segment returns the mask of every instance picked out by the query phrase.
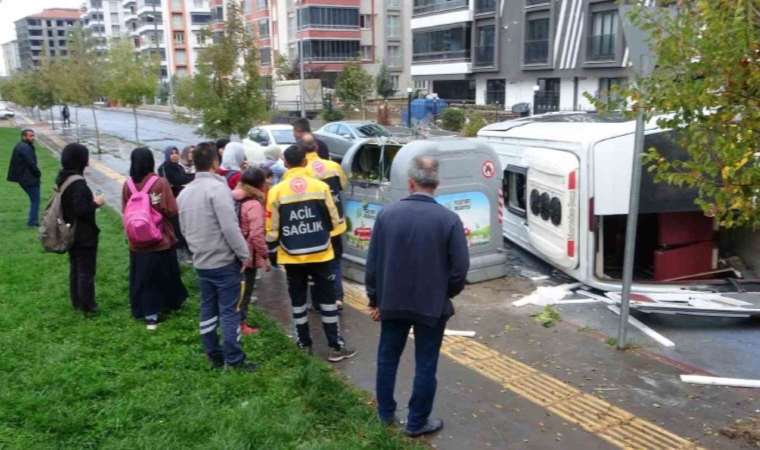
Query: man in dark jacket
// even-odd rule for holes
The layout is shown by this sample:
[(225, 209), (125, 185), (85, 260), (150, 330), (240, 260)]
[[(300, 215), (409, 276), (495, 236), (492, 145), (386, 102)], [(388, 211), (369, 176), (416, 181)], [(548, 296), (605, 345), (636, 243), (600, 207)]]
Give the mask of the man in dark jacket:
[[(306, 135), (311, 133), (311, 129), (309, 121), (304, 118), (299, 118), (294, 121), (292, 125), (293, 127), (293, 134), (296, 142), (301, 143)], [(312, 135), (314, 140), (318, 146), (317, 151), (317, 155), (324, 160), (331, 160), (328, 148), (324, 141), (321, 140)]]
[(430, 419), (437, 384), (436, 375), (439, 353), (447, 320), (455, 313), (451, 300), (463, 290), (469, 266), (468, 246), (462, 223), (457, 215), (436, 202), (433, 196), (439, 182), (437, 160), (429, 157), (416, 157), (409, 171), (409, 197), (386, 207), (379, 213), (373, 228), (366, 269), (366, 288), (369, 299), (372, 319), (381, 321), (381, 333), (378, 352), (376, 389), (379, 419), (387, 424), (393, 423), (396, 404), (394, 397), (395, 380), (400, 358), (405, 346), (410, 327), (414, 329), (416, 366), (412, 397), (409, 402), (409, 413), (406, 429), (408, 435), (414, 437), (439, 431), (443, 426), (441, 419)]
[(40, 183), (41, 173), (37, 164), (36, 152), (34, 146), (35, 132), (30, 129), (24, 129), (21, 134), (21, 141), (14, 147), (10, 162), (7, 180), (11, 182), (17, 182), (30, 198), (30, 208), (28, 216), (27, 225), (31, 227), (36, 227), (39, 225), (38, 220), (40, 197)]

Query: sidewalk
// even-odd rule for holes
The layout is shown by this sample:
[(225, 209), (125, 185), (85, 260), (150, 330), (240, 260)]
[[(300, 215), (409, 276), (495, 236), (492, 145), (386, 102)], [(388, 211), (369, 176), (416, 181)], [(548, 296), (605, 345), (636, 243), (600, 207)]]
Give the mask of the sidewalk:
[[(552, 328), (545, 328), (533, 321), (524, 311), (516, 312), (508, 306), (510, 301), (533, 291), (536, 283), (518, 274), (512, 274), (502, 279), (470, 286), (455, 301), (457, 313), (448, 325), (451, 329), (476, 331), (476, 338), (445, 338), (439, 370), (438, 396), (434, 413), (444, 419), (447, 428), (428, 441), (437, 449), (518, 449), (694, 448), (701, 447), (726, 449), (753, 448), (741, 438), (731, 439), (719, 433), (739, 419), (747, 419), (760, 413), (760, 394), (752, 390), (688, 385), (680, 382), (677, 377), (686, 370), (700, 370), (684, 367), (640, 349), (620, 353), (604, 343), (604, 336), (563, 321)], [(373, 392), (378, 327), (364, 313), (363, 287), (349, 283), (347, 303), (341, 325), (348, 341), (360, 351), (358, 356), (338, 368), (356, 387)], [(290, 330), (289, 302), (283, 272), (275, 271), (264, 275), (257, 285), (258, 306), (279, 322), (284, 330)], [(87, 175), (92, 183), (107, 191), (119, 191), (124, 172), (104, 161), (97, 161)], [(411, 341), (404, 356), (397, 384), (399, 415), (404, 416), (413, 374)], [(318, 317), (312, 316), (312, 331), (318, 356), (327, 355)], [(55, 144), (62, 140), (40, 127), (39, 132)]]

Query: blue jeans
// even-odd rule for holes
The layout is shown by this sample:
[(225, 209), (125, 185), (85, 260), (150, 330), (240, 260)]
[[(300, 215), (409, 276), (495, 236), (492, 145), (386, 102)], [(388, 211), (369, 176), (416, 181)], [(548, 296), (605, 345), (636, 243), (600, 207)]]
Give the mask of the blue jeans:
[(26, 186), (22, 185), (22, 189), (26, 192), (30, 200), (30, 207), (28, 215), (27, 226), (38, 226), (39, 222), (38, 218), (40, 203), (40, 185), (30, 185)]
[(409, 412), (406, 429), (412, 431), (417, 431), (425, 425), (431, 413), (437, 386), (436, 372), (446, 321), (442, 319), (433, 327), (406, 320), (382, 320), (381, 325), (381, 333), (378, 351), (376, 393), (378, 404), (378, 414), (382, 421), (393, 419), (397, 404), (394, 397), (395, 384), (400, 358), (404, 349), (410, 328), (414, 328), (415, 362), (415, 372), (412, 395), (409, 401)]
[[(246, 356), (240, 344), (240, 314), (237, 310), (237, 304), (240, 293), (241, 283), (240, 266), (237, 262), (221, 268), (206, 270), (197, 269), (201, 294), (200, 317), (200, 332), (203, 345), (208, 358), (212, 360), (218, 360), (222, 358), (227, 365), (234, 365), (243, 362)], [(216, 328), (221, 325), (223, 344), (220, 349)]]

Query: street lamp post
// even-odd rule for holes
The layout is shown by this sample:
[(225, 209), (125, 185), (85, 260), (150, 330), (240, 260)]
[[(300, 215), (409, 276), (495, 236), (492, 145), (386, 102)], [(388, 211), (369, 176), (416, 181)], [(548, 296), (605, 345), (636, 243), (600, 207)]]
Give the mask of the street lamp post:
[(299, 82), (300, 98), (300, 118), (306, 118), (305, 100), (304, 77), (304, 64), (303, 41), (302, 35), (299, 39), (299, 64), (300, 78)]
[(407, 89), (408, 98), (407, 111), (407, 126), (410, 130), (412, 127), (412, 110), (411, 112), (412, 98), (413, 90), (410, 86)]

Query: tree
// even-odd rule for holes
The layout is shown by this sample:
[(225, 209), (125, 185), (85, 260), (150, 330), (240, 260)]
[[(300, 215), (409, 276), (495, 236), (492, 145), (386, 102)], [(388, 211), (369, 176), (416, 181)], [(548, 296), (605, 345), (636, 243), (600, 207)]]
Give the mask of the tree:
[(59, 64), (47, 55), (47, 49), (46, 45), (43, 49), (39, 67), (35, 70), (30, 71), (26, 74), (30, 77), (30, 83), (27, 88), (30, 97), (33, 104), (41, 110), (48, 109), (50, 114), (51, 126), (55, 130), (53, 111), (53, 107), (58, 103), (59, 90), (59, 86), (58, 82), (61, 74)]
[(297, 63), (298, 61), (291, 63), (284, 55), (274, 50), (274, 64), (276, 79), (280, 81), (299, 79), (299, 68)]
[(382, 64), (376, 77), (376, 88), (377, 94), (385, 100), (394, 94), (396, 90), (393, 85), (393, 81), (389, 70), (386, 64)]
[[(102, 57), (98, 54), (95, 41), (89, 33), (79, 25), (70, 32), (67, 43), (69, 57), (60, 63), (61, 73), (65, 73), (66, 77), (60, 77), (59, 88), (61, 100), (65, 103), (71, 103), (78, 106), (89, 106), (92, 113), (95, 130), (97, 152), (101, 152), (99, 129), (94, 103), (104, 94), (104, 79), (100, 74), (103, 64)], [(77, 124), (77, 138), (79, 141), (79, 128)]]
[(109, 99), (117, 101), (124, 105), (132, 108), (135, 128), (135, 140), (139, 142), (137, 106), (141, 105), (145, 97), (155, 97), (157, 88), (159, 63), (157, 55), (146, 56), (136, 52), (131, 40), (123, 39), (113, 42), (106, 56), (105, 69), (105, 91)]
[(656, 65), (650, 75), (635, 80), (620, 92), (625, 107), (633, 114), (642, 107), (649, 118), (656, 115), (659, 127), (677, 130), (677, 140), (689, 156), (684, 160), (667, 159), (655, 149), (647, 149), (643, 161), (656, 180), (680, 187), (694, 188), (699, 193), (695, 203), (724, 228), (747, 226), (756, 229), (760, 224), (760, 166), (758, 159), (760, 136), (760, 7), (757, 0), (709, 0), (677, 1), (674, 8), (648, 9), (641, 0), (631, 14), (632, 20), (648, 34)]
[(336, 87), (335, 91), (336, 95), (341, 101), (347, 111), (354, 110), (363, 105), (364, 99), (372, 93), (373, 81), (372, 76), (362, 69), (358, 62), (351, 62), (346, 64), (343, 70), (339, 75), (336, 81)]
[(245, 27), (241, 8), (237, 1), (231, 0), (227, 4), (227, 14), (222, 35), (214, 44), (201, 50), (198, 60), (197, 70), (193, 78), (180, 84), (176, 89), (178, 101), (200, 115), (202, 119), (201, 133), (210, 137), (228, 137), (233, 134), (245, 136), (253, 124), (267, 117), (266, 97), (258, 71), (259, 53), (250, 34)]

